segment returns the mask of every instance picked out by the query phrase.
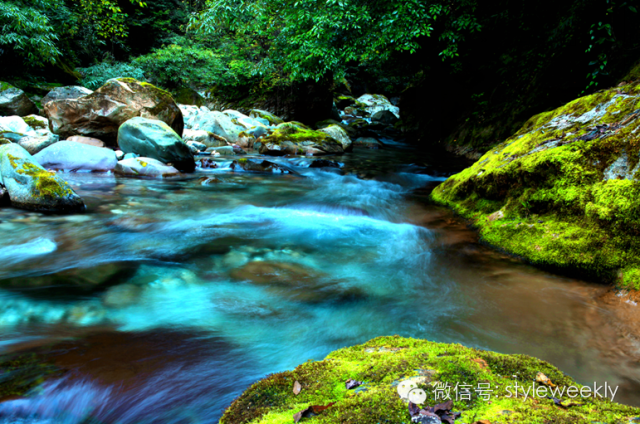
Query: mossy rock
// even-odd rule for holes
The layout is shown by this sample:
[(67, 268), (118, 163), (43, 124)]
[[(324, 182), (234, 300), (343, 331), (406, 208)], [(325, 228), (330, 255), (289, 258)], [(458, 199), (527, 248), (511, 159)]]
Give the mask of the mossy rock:
[[(445, 386), (468, 385), (469, 395), (455, 400), (455, 390), (450, 391), (455, 411), (463, 412), (459, 422), (475, 422), (483, 419), (493, 423), (580, 423), (597, 422), (604, 423), (625, 422), (640, 415), (640, 409), (615, 403), (603, 397), (588, 397), (571, 400), (581, 405), (565, 408), (556, 406), (552, 400), (541, 395), (545, 389), (540, 389), (541, 397), (529, 396), (525, 402), (522, 393), (516, 399), (514, 386), (515, 382), (526, 387), (547, 387), (535, 382), (538, 373), (544, 373), (559, 390), (566, 391), (570, 386), (583, 387), (548, 363), (526, 355), (508, 355), (469, 348), (455, 344), (436, 343), (422, 340), (394, 336), (376, 338), (364, 344), (337, 350), (321, 361), (309, 361), (290, 371), (271, 375), (253, 385), (228, 407), (221, 419), (220, 424), (263, 424), (292, 423), (294, 414), (312, 405), (333, 405), (316, 416), (305, 419), (301, 422), (374, 424), (385, 423), (411, 423), (407, 403), (401, 399), (397, 389), (400, 382), (410, 379), (428, 395), (422, 407), (431, 406), (444, 401), (435, 399), (437, 388)], [(357, 390), (346, 390), (345, 382), (350, 379), (365, 382)], [(293, 390), (296, 380), (301, 386), (301, 391), (296, 395)], [(490, 392), (479, 392), (478, 388), (489, 388)], [(566, 404), (569, 397), (563, 396), (561, 400)]]
[(200, 107), (205, 105), (205, 100), (199, 93), (194, 90), (186, 87), (174, 90), (173, 93), (174, 100), (179, 104), (190, 105), (194, 105)]
[(436, 202), (450, 207), (475, 223), (485, 241), (506, 251), (523, 257), (535, 264), (582, 274), (605, 281), (614, 282), (622, 287), (640, 289), (640, 205), (637, 200), (640, 195), (640, 96), (640, 82), (601, 91), (573, 101), (555, 110), (534, 116), (515, 134), (486, 153), (474, 165), (451, 177), (432, 192), (431, 197)]
[(342, 95), (343, 96), (338, 96), (334, 101), (334, 102), (338, 108), (339, 109), (344, 109), (347, 107), (354, 105), (359, 102), (354, 98), (354, 97)]
[(6, 400), (25, 396), (32, 393), (44, 383), (45, 378), (60, 375), (61, 371), (51, 364), (47, 363), (41, 356), (34, 353), (16, 354), (0, 357), (0, 402)]

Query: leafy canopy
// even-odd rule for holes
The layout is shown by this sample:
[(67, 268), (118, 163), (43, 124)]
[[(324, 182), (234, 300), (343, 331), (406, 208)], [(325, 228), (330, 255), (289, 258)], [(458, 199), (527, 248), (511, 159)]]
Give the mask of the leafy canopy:
[(319, 79), (332, 72), (337, 79), (345, 75), (349, 63), (362, 63), (379, 64), (388, 60), (394, 52), (402, 51), (414, 52), (420, 48), (419, 38), (431, 36), (436, 31), (442, 44), (440, 54), (444, 58), (458, 57), (458, 45), (466, 33), (481, 29), (474, 16), (475, 0), (446, 1), (427, 3), (421, 0), (395, 0), (375, 2), (364, 0), (209, 0), (205, 9), (191, 19), (190, 27), (204, 36), (220, 36), (225, 34), (250, 35), (267, 49), (268, 53), (262, 62), (265, 68), (276, 62), (294, 79)]

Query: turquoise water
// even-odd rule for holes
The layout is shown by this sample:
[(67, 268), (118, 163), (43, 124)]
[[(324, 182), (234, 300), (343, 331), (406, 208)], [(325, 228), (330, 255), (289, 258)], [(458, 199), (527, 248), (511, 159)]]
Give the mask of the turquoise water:
[(596, 380), (621, 385), (619, 400), (639, 405), (636, 334), (614, 306), (603, 300), (605, 288), (543, 272), (482, 246), (464, 222), (426, 201), (427, 189), (461, 167), (443, 156), (417, 152), (399, 144), (384, 150), (363, 150), (331, 159), (342, 163), (342, 170), (307, 168), (313, 159), (277, 159), (301, 175), (231, 171), (229, 159), (216, 159), (219, 168), (200, 170), (188, 179), (167, 181), (140, 180), (84, 173), (64, 175), (87, 203), (87, 214), (64, 217), (49, 216), (9, 209), (0, 212), (0, 350), (38, 350), (68, 372), (47, 382), (42, 391), (30, 397), (0, 403), (0, 423), (27, 422), (50, 423), (216, 423), (226, 406), (250, 384), (267, 374), (292, 368), (308, 359), (321, 359), (332, 350), (383, 335), (397, 334), (496, 350), (531, 354), (547, 359), (585, 384)]

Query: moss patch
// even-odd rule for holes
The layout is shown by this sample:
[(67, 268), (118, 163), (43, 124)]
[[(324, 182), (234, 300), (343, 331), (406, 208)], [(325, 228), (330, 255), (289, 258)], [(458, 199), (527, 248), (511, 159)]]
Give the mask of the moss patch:
[[(472, 166), (453, 176), (436, 188), (431, 196), (436, 202), (450, 207), (463, 216), (472, 220), (479, 229), (484, 240), (509, 252), (523, 257), (536, 264), (581, 271), (598, 279), (613, 282), (627, 288), (640, 288), (640, 205), (636, 200), (640, 192), (640, 111), (640, 84), (636, 83), (599, 92), (573, 101), (555, 110), (534, 116), (515, 134), (486, 153)], [(500, 210), (503, 216), (498, 219), (492, 214)]]
[(39, 166), (23, 160), (10, 154), (6, 155), (17, 174), (26, 175), (31, 176), (33, 188), (32, 193), (36, 196), (48, 199), (57, 199), (75, 194), (68, 183), (56, 177), (55, 173), (51, 173)]
[[(295, 413), (311, 405), (335, 404), (318, 416), (307, 418), (303, 422), (376, 424), (381, 423), (410, 423), (409, 409), (397, 393), (398, 382), (414, 377), (418, 387), (424, 389), (427, 395), (426, 405), (443, 402), (435, 399), (436, 389), (444, 386), (469, 385), (470, 396), (456, 400), (453, 389), (454, 410), (463, 412), (460, 422), (473, 422), (481, 420), (505, 423), (573, 423), (596, 422), (605, 423), (624, 422), (640, 414), (640, 409), (616, 404), (605, 398), (589, 397), (572, 400), (582, 405), (565, 409), (555, 406), (551, 399), (530, 397), (525, 401), (522, 394), (515, 398), (514, 384), (539, 387), (535, 380), (538, 373), (543, 372), (560, 390), (569, 386), (583, 387), (546, 362), (523, 355), (507, 355), (468, 348), (459, 345), (434, 343), (427, 341), (394, 336), (377, 338), (364, 344), (335, 351), (322, 361), (309, 361), (290, 371), (272, 375), (252, 385), (226, 410), (220, 424), (262, 424), (291, 423)], [(348, 379), (364, 381), (364, 385), (355, 390), (346, 390), (345, 383)], [(303, 388), (297, 396), (293, 392), (293, 385), (297, 380)], [(478, 388), (490, 388), (492, 392), (478, 392)]]
[(41, 357), (35, 354), (22, 354), (20, 355), (13, 355), (0, 358), (0, 401), (25, 396), (41, 385), (47, 376), (50, 377), (61, 373), (53, 365), (49, 364)]
[(47, 128), (47, 125), (43, 122), (31, 116), (26, 116), (22, 118), (25, 122), (29, 126), (34, 129), (43, 129)]

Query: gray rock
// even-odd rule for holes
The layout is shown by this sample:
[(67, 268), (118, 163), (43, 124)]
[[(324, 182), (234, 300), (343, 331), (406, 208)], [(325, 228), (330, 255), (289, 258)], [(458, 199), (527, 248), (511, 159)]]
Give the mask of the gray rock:
[(380, 111), (385, 110), (389, 111), (395, 115), (399, 120), (400, 116), (399, 113), (400, 109), (392, 104), (385, 96), (377, 94), (365, 94), (357, 99), (358, 101), (363, 103), (367, 105), (365, 109), (369, 114), (373, 115)]
[(220, 146), (218, 147), (210, 147), (206, 149), (206, 152), (214, 153), (215, 152), (219, 153), (221, 155), (236, 155), (232, 146)]
[(84, 87), (80, 86), (68, 86), (64, 87), (56, 87), (51, 90), (46, 96), (42, 98), (41, 103), (43, 107), (48, 103), (55, 100), (76, 99), (93, 93), (93, 91)]
[(113, 150), (80, 143), (68, 140), (64, 140), (44, 149), (35, 155), (34, 158), (39, 164), (48, 169), (75, 171), (83, 170), (94, 171), (110, 171), (114, 169), (117, 163), (117, 157)]
[(0, 174), (2, 181), (8, 192), (13, 206), (19, 208), (38, 211), (65, 213), (74, 213), (85, 209), (83, 201), (73, 190), (68, 183), (58, 176), (47, 171), (37, 163), (29, 153), (17, 144), (0, 145)]
[(26, 150), (32, 155), (34, 155), (46, 148), (53, 145), (59, 141), (59, 136), (56, 135), (46, 131), (44, 135), (28, 135), (20, 139), (17, 143)]
[(24, 122), (30, 127), (34, 130), (49, 130), (49, 122), (47, 118), (37, 115), (29, 115), (24, 117), (23, 118)]
[(34, 130), (19, 116), (10, 116), (0, 117), (0, 132), (9, 132), (21, 134), (25, 134), (34, 133)]
[(37, 113), (37, 109), (35, 105), (22, 90), (4, 82), (0, 82), (0, 115), (5, 116), (9, 116), (13, 115), (24, 116)]
[(388, 110), (380, 110), (371, 116), (372, 122), (377, 122), (382, 123), (388, 125), (392, 125), (399, 121), (395, 114)]
[(177, 176), (181, 174), (174, 166), (169, 166), (155, 159), (146, 157), (139, 157), (137, 158), (133, 158), (125, 159), (117, 163), (113, 173), (128, 176), (138, 176), (154, 178), (163, 178)]
[(244, 131), (244, 127), (235, 124), (229, 116), (221, 112), (215, 111), (198, 115), (193, 122), (193, 130), (203, 130), (223, 138), (227, 141), (233, 143), (238, 143), (241, 137), (240, 133)]
[(117, 160), (119, 161), (123, 159), (124, 159), (125, 155), (121, 150), (116, 150), (115, 152)]
[(190, 146), (194, 147), (196, 150), (196, 152), (202, 151), (206, 151), (207, 147), (207, 145), (206, 144), (195, 141), (190, 140), (185, 142)]
[(278, 125), (284, 123), (284, 120), (269, 112), (264, 110), (257, 109), (253, 109), (250, 113), (249, 117), (256, 119), (261, 118), (267, 121), (269, 125)]
[(133, 153), (127, 153), (123, 155), (123, 159), (133, 159), (139, 157), (140, 155)]
[(337, 125), (333, 125), (319, 130), (325, 133), (332, 137), (342, 145), (344, 151), (352, 150), (353, 146), (352, 141), (344, 129)]
[(118, 132), (118, 144), (121, 150), (126, 153), (135, 153), (141, 156), (153, 158), (158, 160), (166, 164), (170, 164), (179, 170), (185, 172), (193, 172), (195, 168), (195, 162), (193, 156), (189, 147), (172, 128), (162, 121), (137, 117), (129, 120), (122, 125)]
[(215, 135), (207, 131), (201, 130), (192, 130), (188, 129), (183, 131), (183, 140), (186, 142), (192, 141), (203, 144), (207, 147), (211, 147), (226, 146), (227, 144), (224, 138)]

